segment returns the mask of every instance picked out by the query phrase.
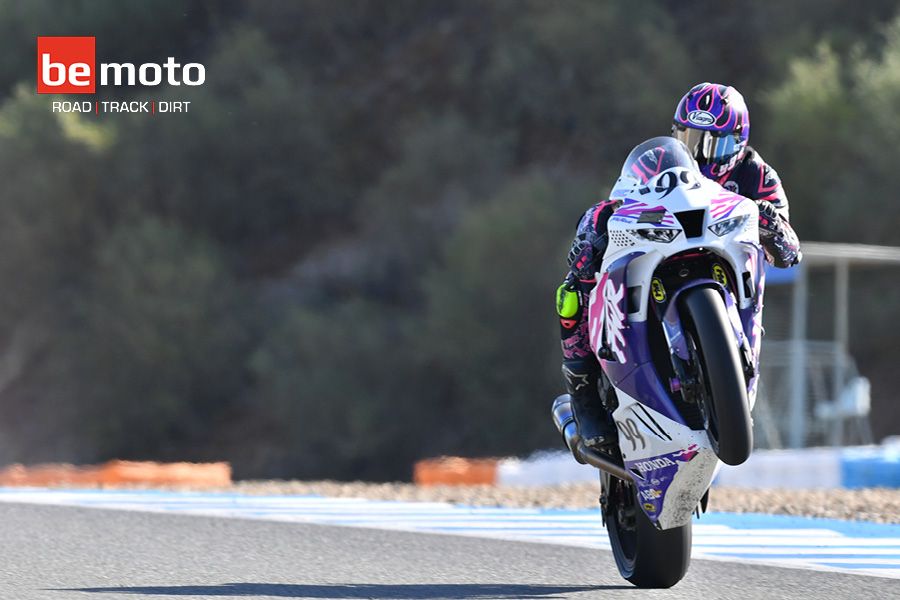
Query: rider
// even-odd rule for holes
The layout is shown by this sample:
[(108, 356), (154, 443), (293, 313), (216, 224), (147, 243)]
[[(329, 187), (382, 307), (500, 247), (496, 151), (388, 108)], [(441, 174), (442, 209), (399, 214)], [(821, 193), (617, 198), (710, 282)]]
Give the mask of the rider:
[[(743, 96), (733, 87), (711, 83), (701, 83), (691, 88), (679, 102), (674, 115), (672, 135), (685, 144), (697, 161), (703, 175), (731, 191), (756, 201), (759, 208), (760, 241), (769, 262), (780, 268), (788, 268), (801, 260), (798, 239), (789, 223), (788, 202), (778, 175), (749, 144), (749, 115)], [(614, 444), (617, 438), (616, 431), (604, 402), (611, 389), (590, 346), (587, 319), (587, 301), (607, 245), (607, 221), (619, 205), (619, 200), (610, 199), (599, 203), (587, 210), (580, 220), (568, 258), (569, 273), (557, 291), (557, 310), (560, 321), (563, 357), (562, 372), (580, 434), (586, 445), (595, 448)]]

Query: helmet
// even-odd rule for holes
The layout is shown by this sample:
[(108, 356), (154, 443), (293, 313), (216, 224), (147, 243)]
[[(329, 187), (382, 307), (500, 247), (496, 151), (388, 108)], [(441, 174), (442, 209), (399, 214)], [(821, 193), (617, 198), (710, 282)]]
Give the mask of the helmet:
[(734, 87), (706, 82), (696, 85), (679, 101), (674, 117), (672, 135), (685, 144), (696, 159), (704, 175), (711, 178), (722, 177), (732, 170), (742, 155), (749, 139), (749, 114), (743, 97)]

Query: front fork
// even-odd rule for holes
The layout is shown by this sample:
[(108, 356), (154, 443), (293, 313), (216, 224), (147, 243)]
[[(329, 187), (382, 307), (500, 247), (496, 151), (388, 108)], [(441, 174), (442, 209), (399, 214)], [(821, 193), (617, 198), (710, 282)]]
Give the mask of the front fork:
[(695, 375), (697, 366), (692, 364), (684, 328), (678, 306), (677, 298), (684, 292), (699, 287), (712, 287), (723, 295), (736, 338), (739, 340), (739, 350), (745, 382), (748, 386), (757, 373), (757, 366), (748, 337), (741, 324), (739, 316), (735, 317), (737, 313), (731, 291), (722, 286), (720, 282), (709, 279), (697, 279), (675, 292), (659, 316), (670, 351), (670, 358), (675, 378), (669, 381), (669, 389), (674, 393), (680, 392), (685, 401), (694, 402), (697, 396), (697, 386), (701, 384)]
[[(685, 401), (694, 402), (697, 397), (697, 387), (699, 383), (698, 379), (692, 374), (696, 372), (697, 365), (693, 365), (690, 360), (684, 360), (674, 352), (670, 352), (671, 363), (675, 374), (675, 379), (669, 381), (669, 389), (674, 393), (680, 392)], [(751, 381), (757, 375), (758, 370), (754, 362), (749, 344), (744, 339), (739, 348), (745, 383), (749, 386)]]

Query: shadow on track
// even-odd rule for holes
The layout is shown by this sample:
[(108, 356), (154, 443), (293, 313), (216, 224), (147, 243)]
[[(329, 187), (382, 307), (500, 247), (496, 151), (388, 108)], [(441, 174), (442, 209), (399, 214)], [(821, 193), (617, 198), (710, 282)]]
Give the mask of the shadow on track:
[(81, 592), (181, 596), (221, 596), (225, 597), (264, 596), (289, 598), (404, 599), (422, 599), (473, 600), (503, 598), (517, 599), (566, 598), (558, 594), (619, 589), (637, 589), (629, 585), (573, 586), (477, 584), (376, 584), (320, 585), (241, 583), (229, 583), (218, 585), (156, 586), (57, 589), (52, 591), (77, 591)]

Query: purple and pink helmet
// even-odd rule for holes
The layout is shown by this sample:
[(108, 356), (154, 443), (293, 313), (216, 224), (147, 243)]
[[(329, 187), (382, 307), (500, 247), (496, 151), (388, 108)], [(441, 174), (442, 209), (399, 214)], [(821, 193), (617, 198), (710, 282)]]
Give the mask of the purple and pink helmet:
[(749, 115), (743, 96), (733, 87), (708, 82), (696, 85), (681, 99), (675, 111), (672, 135), (686, 145), (697, 161), (704, 175), (716, 179), (727, 175), (741, 157), (749, 140)]

